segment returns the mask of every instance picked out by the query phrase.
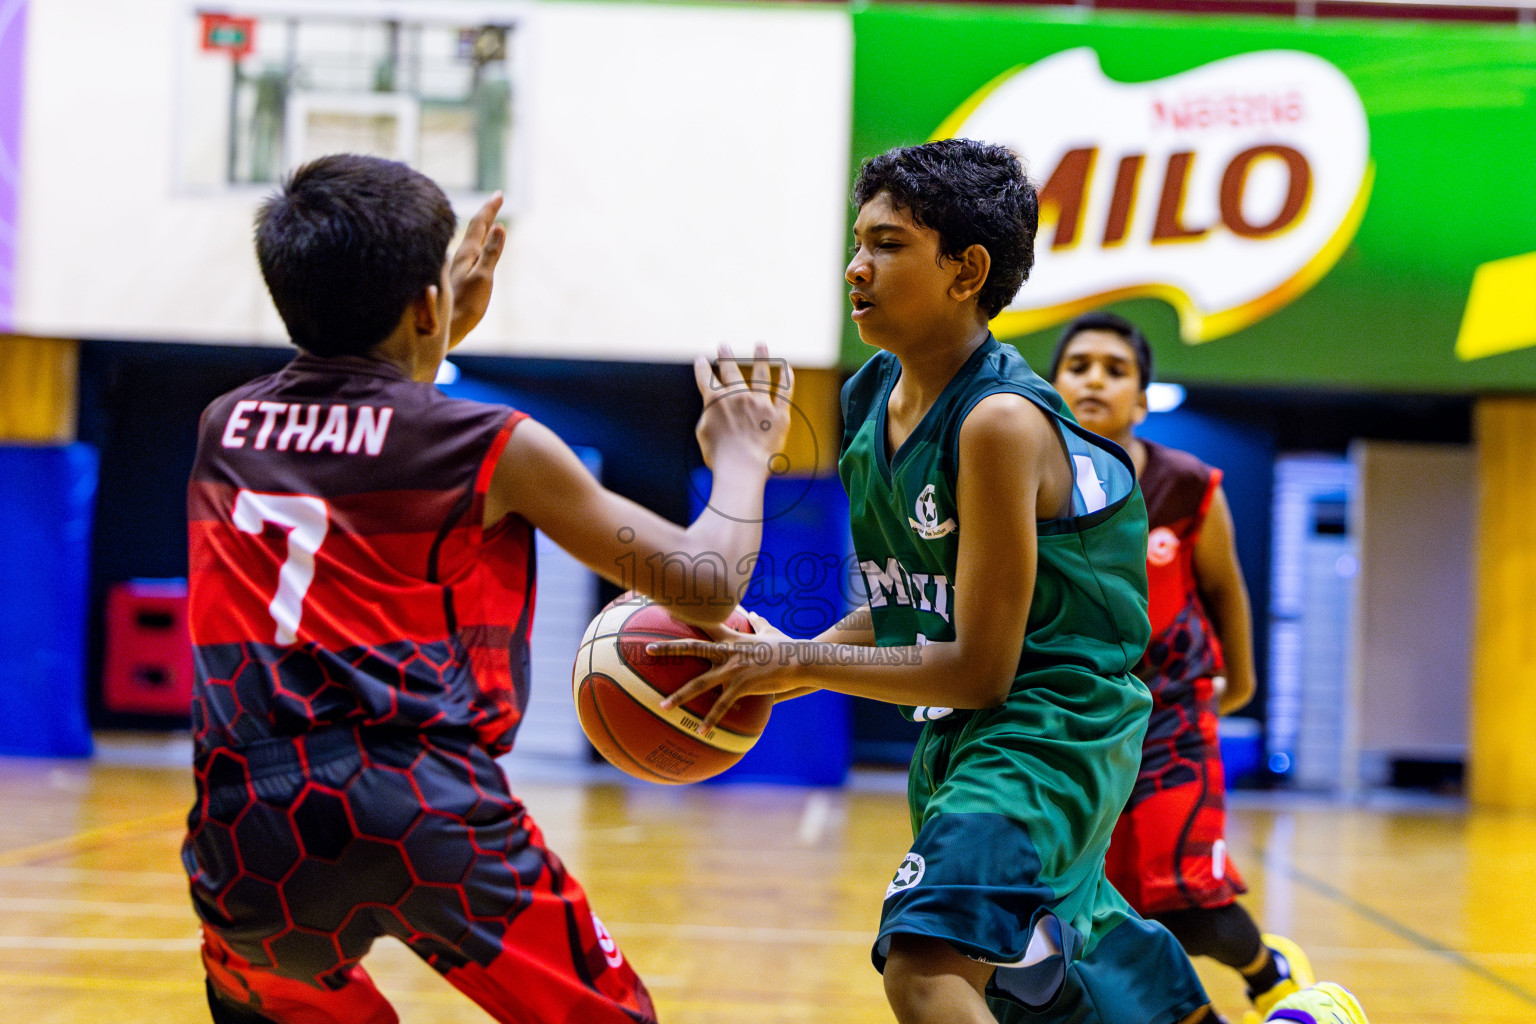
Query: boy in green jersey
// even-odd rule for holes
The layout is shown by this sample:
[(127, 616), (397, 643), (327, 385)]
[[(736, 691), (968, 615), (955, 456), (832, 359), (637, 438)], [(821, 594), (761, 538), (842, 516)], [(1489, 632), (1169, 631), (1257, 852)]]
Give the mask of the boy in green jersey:
[(1148, 640), (1145, 566), (1146, 516), (1130, 461), (1118, 447), (1077, 425), (1056, 392), (987, 329), (1022, 284), (1032, 264), (1039, 201), (1017, 158), (1006, 149), (961, 139), (886, 152), (865, 164), (855, 187), (855, 248), (846, 273), (860, 336), (880, 351), (846, 384), (840, 472), (848, 493), (855, 548), (868, 594), (867, 605), (812, 641), (790, 641), (756, 618), (757, 635), (716, 630), (717, 642), (683, 641), (652, 644), (653, 653), (703, 655), (715, 665), (667, 699), (676, 705), (719, 687), (706, 729), (741, 695), (829, 689), (897, 704), (925, 726), (910, 769), (909, 798), (915, 840), (888, 887), (873, 955), (901, 1024), (1015, 1021), (1199, 1024), (1217, 1019), (1187, 958), (1167, 930), (1139, 918), (1104, 879), (1104, 850), (1135, 779), (1151, 698), (1132, 672)]

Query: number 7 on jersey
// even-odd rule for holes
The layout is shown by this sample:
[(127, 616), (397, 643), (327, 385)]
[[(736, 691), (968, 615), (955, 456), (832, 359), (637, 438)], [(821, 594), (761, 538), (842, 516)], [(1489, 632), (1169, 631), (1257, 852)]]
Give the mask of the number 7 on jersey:
[(268, 607), (276, 626), (274, 637), (278, 645), (295, 643), (305, 596), (313, 581), (315, 570), (315, 557), (326, 536), (329, 525), (329, 510), (323, 499), (308, 495), (260, 493), (242, 489), (237, 494), (233, 512), (233, 524), (243, 532), (259, 536), (268, 522), (287, 528), (287, 555), (279, 573), (276, 592)]

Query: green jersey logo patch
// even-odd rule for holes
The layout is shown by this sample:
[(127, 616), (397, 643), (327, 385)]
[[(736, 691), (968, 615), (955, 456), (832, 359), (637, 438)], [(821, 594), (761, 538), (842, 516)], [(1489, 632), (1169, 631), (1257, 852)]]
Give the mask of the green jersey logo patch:
[(952, 518), (947, 518), (941, 523), (934, 493), (935, 485), (929, 484), (920, 493), (915, 503), (915, 513), (918, 518), (914, 519), (909, 517), (909, 524), (919, 537), (930, 540), (945, 536), (957, 530), (957, 525)]
[(924, 876), (926, 865), (923, 857), (915, 852), (908, 852), (895, 874), (886, 891), (886, 899), (918, 884)]

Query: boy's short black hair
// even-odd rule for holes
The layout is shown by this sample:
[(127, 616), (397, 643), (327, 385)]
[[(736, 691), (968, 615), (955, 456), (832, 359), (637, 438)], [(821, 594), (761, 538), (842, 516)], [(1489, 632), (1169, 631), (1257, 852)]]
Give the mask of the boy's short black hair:
[(1056, 377), (1066, 349), (1073, 338), (1079, 333), (1095, 330), (1112, 332), (1121, 336), (1134, 352), (1139, 373), (1141, 390), (1145, 390), (1153, 378), (1153, 353), (1147, 340), (1141, 331), (1127, 319), (1116, 314), (1105, 311), (1094, 311), (1076, 317), (1063, 328), (1052, 353), (1047, 379), (1053, 381)]
[(440, 278), (457, 221), (447, 197), (432, 180), (404, 164), (370, 156), (343, 154), (322, 157), (296, 169), (260, 207), (254, 224), (257, 255), (268, 290), (293, 342), (308, 352), (324, 357), (365, 354), (391, 334), (409, 303)]
[(1017, 155), (1005, 147), (964, 139), (950, 139), (891, 150), (864, 162), (853, 190), (853, 203), (859, 208), (884, 190), (897, 207), (907, 211), (918, 224), (937, 231), (941, 255), (957, 259), (971, 244), (982, 244), (991, 258), (991, 269), (977, 299), (989, 318), (997, 316), (1012, 300), (1028, 276), (1034, 261), (1034, 243), (1038, 225), (1038, 195)]

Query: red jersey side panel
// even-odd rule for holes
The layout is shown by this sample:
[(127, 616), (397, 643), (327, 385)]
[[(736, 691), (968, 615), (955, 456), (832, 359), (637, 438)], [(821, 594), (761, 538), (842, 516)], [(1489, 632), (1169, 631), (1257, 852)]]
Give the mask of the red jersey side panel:
[(534, 598), (533, 531), (526, 522), (512, 517), (487, 533), (480, 525), (490, 470), (522, 415), (507, 407), (453, 399), (382, 364), (362, 359), (324, 360), (301, 354), (287, 367), (215, 400), (204, 413), (188, 496), (190, 623), (198, 671), (193, 710), (198, 755), (337, 724), (469, 731), (492, 751), (507, 750), (527, 698), (527, 644)]
[(1106, 861), (1106, 873), (1113, 884), (1143, 916), (1190, 907), (1221, 907), (1247, 889), (1236, 867), (1226, 858), (1224, 784), (1211, 679), (1223, 666), (1219, 642), (1200, 596), (1194, 564), (1195, 549), (1222, 475), (1190, 454), (1143, 440), (1148, 457), (1140, 478), (1148, 508), (1149, 532), (1147, 565), (1152, 639), (1137, 673), (1150, 688), (1154, 702), (1144, 743), (1140, 771), (1128, 805), (1115, 829)]
[(1152, 639), (1139, 673), (1157, 697), (1161, 690), (1171, 701), (1185, 697), (1196, 679), (1220, 673), (1222, 662), (1219, 644), (1200, 597), (1194, 566), (1195, 548), (1222, 474), (1187, 453), (1145, 441), (1146, 463), (1140, 479), (1148, 510), (1149, 532), (1147, 565)]

